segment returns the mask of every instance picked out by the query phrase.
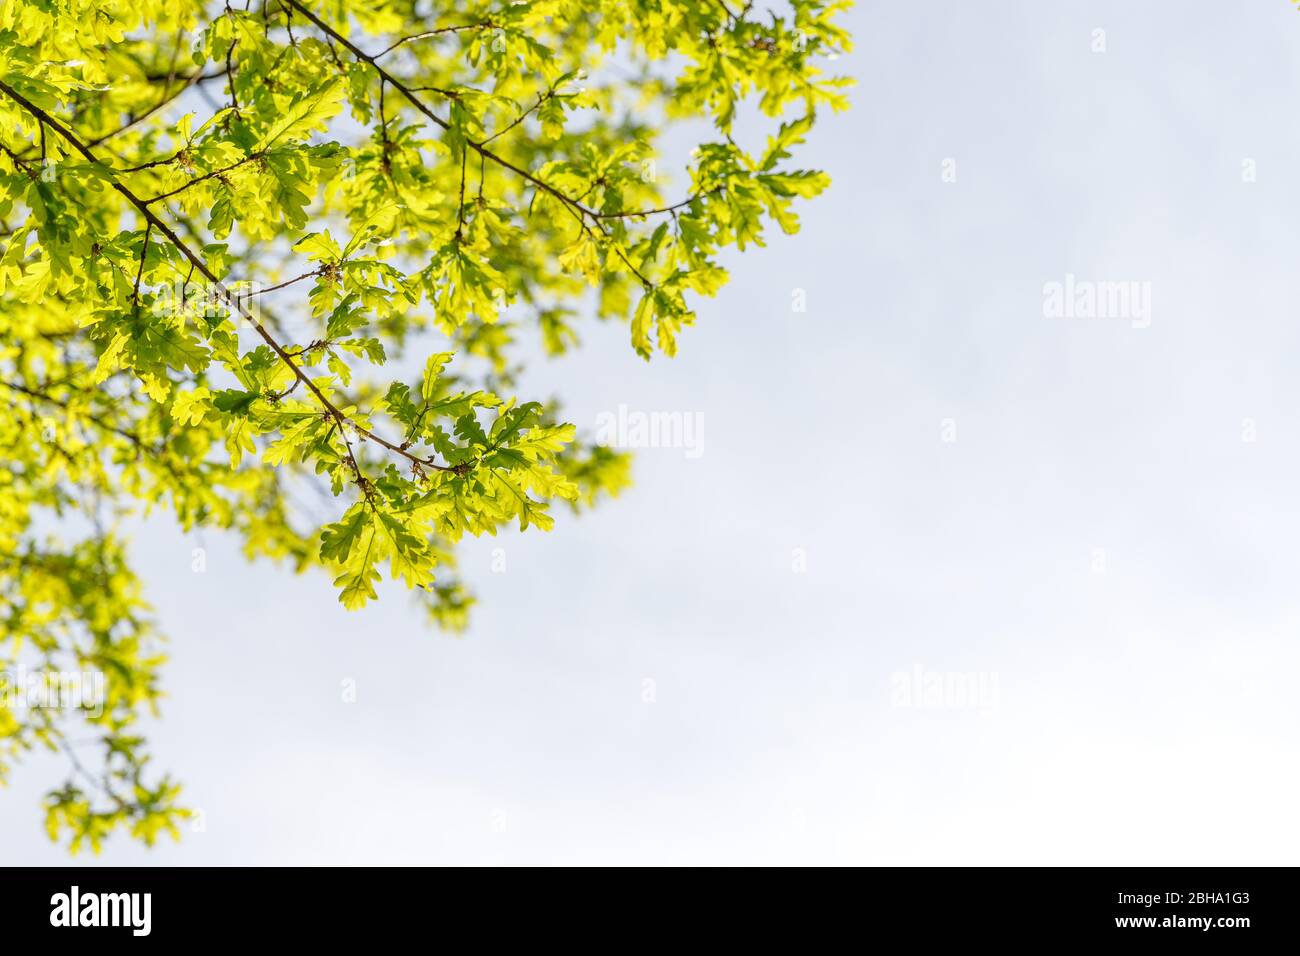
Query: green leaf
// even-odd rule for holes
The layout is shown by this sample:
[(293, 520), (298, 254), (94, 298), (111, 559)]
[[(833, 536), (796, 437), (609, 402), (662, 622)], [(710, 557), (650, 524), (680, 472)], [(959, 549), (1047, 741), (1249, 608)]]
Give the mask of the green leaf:
[(253, 148), (252, 153), (261, 153), (282, 142), (290, 142), (304, 139), (313, 132), (326, 130), (330, 119), (340, 111), (345, 90), (343, 82), (336, 77), (331, 77), (316, 88), (297, 97), (284, 112), (257, 141)]

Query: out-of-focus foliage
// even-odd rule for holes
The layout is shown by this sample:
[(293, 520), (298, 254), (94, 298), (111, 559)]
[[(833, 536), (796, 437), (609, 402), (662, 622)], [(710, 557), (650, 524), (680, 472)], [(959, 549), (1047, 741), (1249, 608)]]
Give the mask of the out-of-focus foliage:
[[(719, 253), (763, 244), (766, 229), (798, 230), (794, 201), (823, 191), (827, 178), (791, 160), (820, 111), (843, 109), (846, 81), (822, 71), (850, 42), (834, 20), (845, 3), (793, 0), (774, 13), (729, 0), (546, 0), (441, 4), (410, 0), (231, 0), (0, 0), (0, 670), (105, 675), (104, 700), (74, 708), (0, 706), (0, 776), (23, 750), (42, 745), (68, 753), (71, 778), (46, 799), (50, 835), (94, 847), (118, 827), (149, 843), (184, 820), (173, 780), (150, 773), (137, 722), (158, 700), (159, 643), (116, 528), (124, 515), (166, 509), (187, 529), (206, 525), (240, 535), (248, 555), (325, 568), (348, 609), (375, 600), (384, 577), (409, 587), (440, 626), (462, 627), (472, 600), (454, 575), (452, 551), (462, 536), (552, 527), (555, 502), (584, 507), (627, 484), (627, 456), (583, 441), (552, 407), (516, 395), (518, 341), (531, 334), (553, 355), (578, 343), (578, 313), (627, 321), (636, 352), (675, 354), (697, 297), (715, 295), (726, 280)], [(667, 178), (656, 144), (680, 121), (703, 133), (685, 171)], [(735, 133), (744, 110), (770, 127), (760, 139)], [(324, 516), (294, 504), (305, 493)]]

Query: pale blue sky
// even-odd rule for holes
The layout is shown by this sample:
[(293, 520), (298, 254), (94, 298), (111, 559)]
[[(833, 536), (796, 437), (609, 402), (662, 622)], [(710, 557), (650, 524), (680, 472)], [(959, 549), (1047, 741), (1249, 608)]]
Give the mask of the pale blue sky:
[[(190, 573), (190, 539), (159, 523), (137, 538), (137, 560), (172, 643), (165, 720), (152, 734), (158, 762), (179, 773), (207, 828), (150, 853), (119, 839), (98, 859), (106, 863), (883, 863), (1282, 864), (1296, 861), (1298, 564), (1300, 441), (1295, 209), (1300, 208), (1300, 16), (1288, 2), (865, 3), (848, 16), (858, 48), (838, 65), (859, 79), (852, 112), (819, 122), (806, 161), (832, 172), (833, 191), (803, 208), (804, 232), (735, 260), (733, 284), (705, 304), (675, 361), (636, 359), (622, 327), (586, 326), (583, 352), (528, 374), (537, 395), (562, 394), (571, 419), (586, 427), (617, 406), (703, 414), (704, 455), (657, 448), (640, 453), (632, 492), (549, 535), (511, 535), (466, 546), (463, 566), (483, 602), (465, 639), (431, 634), (396, 589), (363, 615), (343, 612), (326, 581), (243, 564), (232, 541), (208, 534), (208, 573)], [(39, 795), (64, 769), (58, 757), (24, 765), (0, 797), (0, 860), (63, 863), (40, 829)], [(1042, 287), (1065, 278), (1150, 282), (1152, 324), (1044, 317)], [(899, 707), (891, 674), (996, 674), (997, 696), (977, 707)], [(340, 702), (342, 680), (357, 681), (358, 702)], [(491, 573), (492, 548), (505, 548), (506, 573)], [(956, 159), (957, 182), (941, 181), (944, 159)], [(806, 291), (807, 312), (791, 311), (793, 289)], [(1095, 28), (1105, 29), (1106, 53), (1092, 53)]]

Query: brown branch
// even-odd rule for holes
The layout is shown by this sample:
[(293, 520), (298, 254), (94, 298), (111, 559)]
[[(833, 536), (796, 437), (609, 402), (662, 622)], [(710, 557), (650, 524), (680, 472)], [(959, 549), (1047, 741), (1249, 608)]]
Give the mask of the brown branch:
[(640, 217), (674, 212), (691, 204), (700, 198), (720, 191), (722, 187), (716, 187), (711, 190), (696, 193), (679, 202), (669, 206), (652, 209), (606, 213), (592, 213), (597, 219), (614, 219)]
[(132, 303), (133, 301), (133, 310), (138, 313), (139, 303), (139, 290), (142, 277), (146, 262), (150, 236), (152, 229), (152, 223), (147, 223), (142, 246), (139, 267), (134, 281)]
[(325, 267), (321, 267), (267, 288), (252, 291), (247, 295), (259, 295), (274, 292), (306, 279), (321, 275)]
[(206, 82), (224, 77), (227, 72), (223, 69), (217, 72), (207, 73), (200, 71), (196, 74), (177, 76), (173, 74), (151, 73), (143, 73), (143, 79), (148, 82), (167, 81), (165, 85), (170, 85), (170, 82), (180, 81), (188, 85)]
[(482, 141), (482, 145), (486, 145), (501, 137), (515, 128), (539, 108), (555, 94), (553, 88), (544, 93), (539, 95), (537, 101), (528, 110), (521, 112), (519, 116), (505, 127)]
[(375, 59), (382, 57), (403, 45), (413, 41), (470, 30), (495, 28), (495, 24), (490, 20), (479, 23), (444, 27), (401, 38), (390, 46), (375, 55)]
[(266, 150), (259, 150), (229, 165), (206, 173), (196, 177), (176, 188), (165, 193), (157, 195), (145, 201), (149, 205), (168, 199), (202, 182), (221, 176), (260, 158), (265, 154)]
[(462, 145), (461, 152), (461, 161), (458, 217), (457, 226), (455, 232), (455, 238), (458, 243), (461, 239), (463, 234), (465, 207), (466, 162), (468, 153)]
[(162, 159), (153, 160), (128, 168), (117, 170), (123, 173), (134, 173), (170, 164), (180, 158), (183, 151), (178, 151), (170, 156)]
[[(35, 180), (38, 174), (33, 171), (31, 163), (9, 147), (3, 143), (0, 143), (0, 150), (10, 157), (16, 166), (23, 169), (29, 177)], [(5, 234), (12, 233), (13, 229), (8, 229)]]

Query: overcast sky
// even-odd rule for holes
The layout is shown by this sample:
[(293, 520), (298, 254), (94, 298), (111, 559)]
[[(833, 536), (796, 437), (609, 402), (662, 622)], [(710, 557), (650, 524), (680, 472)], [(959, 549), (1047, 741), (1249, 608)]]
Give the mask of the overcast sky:
[[(602, 411), (683, 412), (704, 423), (699, 456), (680, 448), (640, 451), (633, 491), (548, 535), (513, 533), (464, 548), (464, 570), (483, 602), (465, 638), (430, 633), (399, 588), (359, 615), (343, 611), (326, 579), (244, 564), (232, 539), (180, 535), (164, 518), (136, 537), (135, 556), (171, 645), (164, 721), (151, 733), (157, 762), (181, 777), (205, 827), (151, 853), (117, 838), (99, 863), (483, 863), (1282, 864), (1297, 858), (1300, 401), (1296, 208), (1300, 208), (1300, 17), (1289, 2), (865, 3), (848, 16), (858, 49), (837, 65), (858, 78), (852, 113), (823, 117), (801, 160), (832, 173), (832, 192), (802, 207), (804, 232), (735, 259), (732, 285), (703, 306), (676, 359), (637, 360), (625, 327), (586, 325), (580, 354), (530, 370), (524, 394), (564, 396), (569, 419), (593, 430)], [(0, 861), (63, 863), (40, 826), (39, 794), (63, 778), (61, 757), (30, 759), (0, 794)], [(1133, 292), (1122, 315), (1056, 315), (1046, 302), (1052, 282), (1063, 287)], [(191, 548), (208, 548), (207, 574), (190, 572)], [(504, 548), (505, 573), (493, 573), (493, 548)]]

